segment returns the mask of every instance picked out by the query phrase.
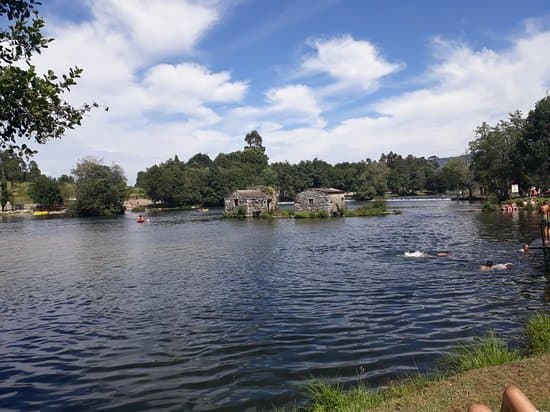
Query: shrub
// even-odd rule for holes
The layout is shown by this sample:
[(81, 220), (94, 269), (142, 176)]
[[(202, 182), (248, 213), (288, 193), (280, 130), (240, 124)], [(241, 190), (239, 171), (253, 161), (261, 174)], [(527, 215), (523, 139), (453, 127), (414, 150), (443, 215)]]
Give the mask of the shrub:
[(361, 207), (354, 210), (346, 210), (345, 215), (350, 217), (357, 216), (362, 216), (360, 217), (369, 216), (378, 216), (383, 214), (387, 212), (386, 203), (382, 200), (376, 200)]
[(492, 203), (488, 201), (484, 203), (482, 210), (484, 212), (492, 212), (496, 210), (496, 208), (495, 204)]
[(136, 206), (132, 208), (131, 211), (135, 213), (144, 212), (145, 212), (146, 208), (143, 206)]
[(529, 353), (535, 355), (550, 353), (550, 313), (539, 313), (529, 320), (526, 327), (527, 343), (527, 348)]

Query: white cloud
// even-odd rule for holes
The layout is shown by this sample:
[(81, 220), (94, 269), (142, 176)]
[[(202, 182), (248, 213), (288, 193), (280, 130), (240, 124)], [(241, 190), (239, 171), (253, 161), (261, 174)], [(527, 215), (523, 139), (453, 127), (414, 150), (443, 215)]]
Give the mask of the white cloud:
[(128, 47), (135, 48), (143, 63), (147, 63), (152, 58), (183, 53), (189, 54), (203, 34), (220, 18), (215, 8), (201, 5), (191, 1), (173, 0), (154, 1), (144, 0), (93, 0), (91, 7), (97, 22), (111, 31), (123, 33)]
[(372, 91), (378, 88), (379, 82), (382, 78), (403, 68), (402, 64), (391, 63), (385, 60), (375, 46), (367, 41), (355, 40), (349, 35), (328, 40), (317, 40), (311, 41), (311, 45), (315, 50), (316, 54), (305, 59), (302, 63), (302, 68), (307, 72), (319, 72), (327, 74), (338, 82), (339, 86), (348, 88), (357, 87), (364, 91)]
[(292, 85), (280, 88), (269, 89), (266, 94), (267, 99), (270, 105), (267, 110), (268, 114), (280, 113), (285, 114), (288, 118), (301, 119), (320, 127), (324, 127), (325, 123), (321, 116), (321, 109), (311, 88), (300, 84), (298, 85)]
[(484, 121), (494, 123), (506, 117), (509, 112), (519, 109), (525, 112), (532, 108), (550, 86), (550, 61), (546, 58), (550, 53), (550, 31), (531, 32), (515, 38), (508, 49), (501, 51), (487, 49), (475, 50), (463, 44), (436, 38), (434, 44), (435, 63), (426, 69), (425, 76), (429, 86), (376, 101), (370, 105), (370, 110), (379, 114), (375, 116), (367, 116), (345, 119), (332, 128), (287, 129), (279, 131), (274, 138), (277, 142), (278, 152), (271, 157), (275, 160), (285, 160), (296, 161), (317, 156), (332, 162), (363, 159), (367, 157), (378, 158), (382, 152), (394, 151), (405, 155), (411, 153), (419, 156), (463, 154), (473, 136), (473, 129)]
[[(237, 68), (213, 70), (192, 60), (201, 38), (221, 17), (217, 3), (171, 2), (149, 2), (139, 11), (115, 0), (92, 0), (92, 20), (76, 24), (58, 24), (51, 33), (56, 39), (37, 61), (40, 67), (53, 68), (60, 73), (75, 64), (85, 69), (82, 79), (69, 95), (72, 103), (97, 101), (110, 107), (110, 112), (95, 111), (86, 117), (82, 127), (70, 132), (63, 140), (41, 147), (37, 160), (42, 168), (56, 174), (67, 173), (79, 158), (92, 154), (122, 165), (132, 183), (137, 172), (177, 154), (184, 159), (199, 151), (213, 155), (242, 148), (245, 133), (258, 128), (272, 161), (298, 161), (316, 157), (332, 162), (378, 157), (389, 150), (404, 154), (427, 155), (450, 155), (464, 152), (476, 126), (483, 121), (494, 122), (516, 109), (528, 110), (543, 96), (550, 83), (550, 31), (533, 26), (513, 39), (506, 50), (472, 49), (469, 45), (436, 38), (433, 43), (433, 63), (425, 69), (423, 84), (415, 89), (370, 101), (368, 107), (345, 107), (377, 114), (369, 116), (353, 116), (338, 112), (338, 120), (334, 115), (339, 106), (329, 105), (328, 99), (344, 101), (349, 92), (367, 94), (378, 89), (405, 65), (386, 61), (379, 49), (367, 41), (345, 36), (311, 43), (315, 52), (302, 60), (300, 84), (254, 84), (240, 78)], [(265, 97), (257, 104), (250, 103), (252, 96)], [(146, 15), (151, 15), (151, 27), (147, 26)]]

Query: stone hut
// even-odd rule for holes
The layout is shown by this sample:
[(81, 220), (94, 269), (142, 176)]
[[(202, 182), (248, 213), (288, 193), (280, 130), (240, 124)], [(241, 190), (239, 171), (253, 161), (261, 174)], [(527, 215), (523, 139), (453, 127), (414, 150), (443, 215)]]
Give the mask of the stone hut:
[(295, 212), (317, 212), (326, 211), (331, 216), (341, 215), (345, 207), (344, 191), (332, 188), (311, 188), (300, 193), (296, 196), (294, 208), (295, 208)]
[(278, 193), (272, 188), (262, 186), (251, 189), (243, 190), (236, 190), (224, 199), (226, 214), (250, 217), (259, 217), (262, 212), (271, 212), (277, 209), (278, 205)]

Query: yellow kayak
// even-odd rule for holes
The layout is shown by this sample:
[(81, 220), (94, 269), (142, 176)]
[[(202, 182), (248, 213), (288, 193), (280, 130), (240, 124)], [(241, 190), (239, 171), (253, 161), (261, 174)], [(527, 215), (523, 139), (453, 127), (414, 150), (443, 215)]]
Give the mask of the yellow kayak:
[(46, 216), (50, 213), (47, 211), (35, 211), (34, 213), (33, 211), (33, 216)]

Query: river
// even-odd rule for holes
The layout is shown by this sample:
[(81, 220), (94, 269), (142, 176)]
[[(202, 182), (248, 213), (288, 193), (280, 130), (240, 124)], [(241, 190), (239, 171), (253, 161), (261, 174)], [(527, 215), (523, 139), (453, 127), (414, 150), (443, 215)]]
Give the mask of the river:
[[(521, 327), (530, 315), (548, 305), (549, 285), (541, 270), (542, 255), (535, 252), (527, 256), (518, 252), (521, 244), (537, 238), (537, 217), (522, 212), (511, 215), (466, 211), (473, 206), (444, 200), (390, 201), (389, 208), (401, 210), (403, 214), (369, 218), (343, 218), (307, 220), (223, 220), (220, 210), (179, 212), (148, 215), (149, 223), (137, 224), (132, 213), (116, 219), (36, 218), (3, 218), (0, 227), (0, 409), (27, 410), (225, 410), (264, 410), (302, 402), (302, 387), (314, 377), (348, 386), (365, 380), (375, 387), (397, 377), (432, 369), (453, 346), (470, 342), (492, 330), (513, 345), (519, 345)], [(433, 253), (439, 250), (451, 250), (450, 257), (406, 258), (403, 253), (409, 249)], [(509, 271), (479, 272), (479, 265), (489, 258), (496, 263), (513, 262)]]

